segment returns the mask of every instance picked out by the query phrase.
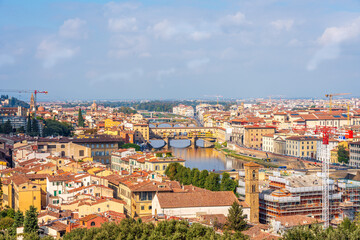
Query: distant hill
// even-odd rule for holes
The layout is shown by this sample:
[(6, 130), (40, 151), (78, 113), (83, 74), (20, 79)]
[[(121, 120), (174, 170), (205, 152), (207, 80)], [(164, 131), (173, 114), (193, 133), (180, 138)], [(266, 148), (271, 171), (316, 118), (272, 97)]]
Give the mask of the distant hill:
[(9, 102), (8, 104), (4, 104), (3, 107), (16, 107), (20, 106), (23, 107), (28, 108), (30, 107), (28, 103), (25, 102), (14, 97), (10, 97), (7, 95), (1, 95), (0, 98), (0, 102), (6, 101), (8, 98)]

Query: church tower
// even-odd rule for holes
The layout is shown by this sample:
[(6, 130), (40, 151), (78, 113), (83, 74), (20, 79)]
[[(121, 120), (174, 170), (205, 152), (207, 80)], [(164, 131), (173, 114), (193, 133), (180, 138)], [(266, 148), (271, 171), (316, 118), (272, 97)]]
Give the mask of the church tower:
[(257, 164), (253, 162), (249, 162), (249, 163), (244, 164), (245, 172), (245, 201), (250, 207), (250, 222), (253, 223), (258, 223), (259, 221), (259, 171), (260, 165)]
[(33, 92), (31, 95), (30, 106), (30, 110), (29, 108), (30, 113), (31, 111), (34, 112), (35, 110), (35, 102)]

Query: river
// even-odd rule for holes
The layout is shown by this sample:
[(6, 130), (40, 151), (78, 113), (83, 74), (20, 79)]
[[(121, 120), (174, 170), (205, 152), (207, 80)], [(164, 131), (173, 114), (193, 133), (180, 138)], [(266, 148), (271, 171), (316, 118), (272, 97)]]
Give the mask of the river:
[[(196, 148), (188, 147), (191, 141), (187, 140), (171, 140), (171, 148), (168, 150), (171, 150), (173, 155), (186, 160), (185, 165), (187, 167), (194, 168), (198, 168), (200, 171), (205, 169), (209, 171), (229, 170), (242, 168), (242, 163), (240, 160), (228, 158), (228, 157), (212, 148), (202, 148), (203, 142), (201, 139), (197, 141), (197, 145), (201, 147)], [(156, 148), (160, 147), (164, 145), (164, 140), (152, 140), (151, 145)]]

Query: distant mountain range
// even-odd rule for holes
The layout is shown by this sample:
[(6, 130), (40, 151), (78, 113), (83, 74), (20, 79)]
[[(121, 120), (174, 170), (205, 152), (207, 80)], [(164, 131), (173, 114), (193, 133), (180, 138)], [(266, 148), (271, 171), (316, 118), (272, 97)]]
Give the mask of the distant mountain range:
[[(25, 108), (29, 108), (30, 106), (29, 104), (25, 102), (14, 97), (10, 97), (7, 95), (1, 95), (0, 98), (0, 105), (2, 105), (4, 107), (16, 107), (20, 106)], [(6, 101), (7, 100), (9, 101)]]

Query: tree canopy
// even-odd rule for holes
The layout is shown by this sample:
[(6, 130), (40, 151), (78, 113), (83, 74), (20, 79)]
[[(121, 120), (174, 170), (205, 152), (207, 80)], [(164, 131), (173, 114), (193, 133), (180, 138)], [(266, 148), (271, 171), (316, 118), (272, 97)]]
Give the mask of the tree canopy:
[(45, 126), (43, 132), (44, 137), (49, 136), (64, 136), (66, 137), (71, 135), (72, 133), (73, 128), (70, 124), (57, 121), (58, 120), (48, 119), (46, 120), (45, 121)]
[(122, 239), (130, 239), (169, 240), (177, 239), (182, 240), (206, 240), (210, 239), (217, 240), (227, 239), (225, 240), (242, 239), (240, 238), (236, 238), (228, 233), (222, 235), (218, 234), (211, 228), (195, 223), (191, 225), (186, 221), (160, 221), (156, 226), (151, 223), (143, 223), (140, 221), (136, 221), (132, 219), (125, 219), (118, 224), (112, 223), (105, 223), (99, 228), (83, 229), (85, 228), (76, 229), (64, 235), (63, 240), (79, 240), (92, 239), (96, 240), (105, 239), (111, 240)]
[(342, 163), (346, 163), (346, 165), (349, 161), (349, 151), (345, 149), (346, 148), (342, 145), (339, 145), (338, 148), (338, 162)]
[(39, 229), (38, 222), (38, 217), (37, 219), (38, 214), (37, 210), (34, 206), (30, 206), (29, 210), (26, 211), (24, 221), (24, 233), (37, 233), (38, 229)]
[(185, 167), (178, 163), (172, 163), (168, 165), (164, 173), (172, 180), (176, 180), (185, 185), (189, 185), (191, 184), (198, 187), (207, 189), (213, 191), (236, 191), (237, 183), (235, 180), (231, 179), (229, 174), (224, 173), (220, 181), (220, 175), (216, 173), (211, 172), (210, 175), (207, 170), (202, 170), (201, 172), (196, 168), (192, 169)]

